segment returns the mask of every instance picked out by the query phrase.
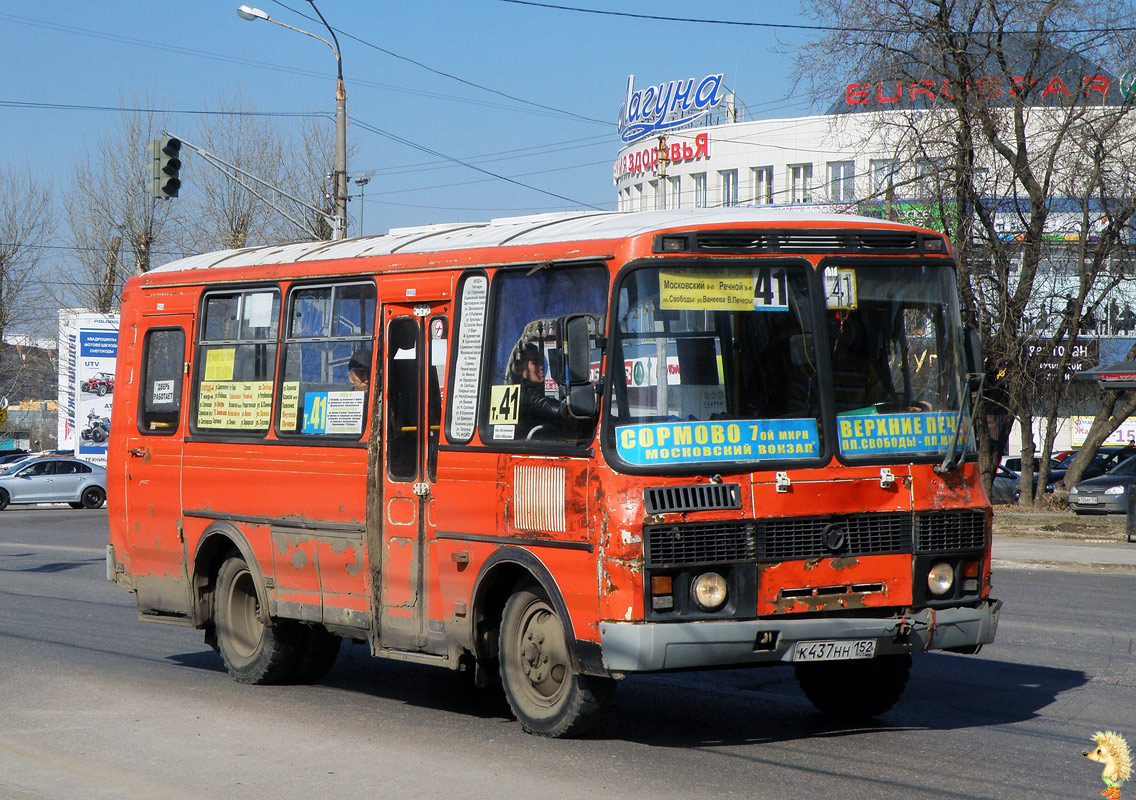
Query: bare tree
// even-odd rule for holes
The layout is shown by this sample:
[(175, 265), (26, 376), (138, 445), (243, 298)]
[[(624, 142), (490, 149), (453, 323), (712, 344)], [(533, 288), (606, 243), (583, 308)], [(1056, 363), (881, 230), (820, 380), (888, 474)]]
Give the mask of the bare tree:
[[(279, 195), (246, 179), (234, 180), (228, 168), (199, 162), (193, 181), (193, 193), (186, 224), (193, 249), (236, 248), (259, 244), (273, 243), (295, 237), (295, 226), (279, 215), (272, 204), (278, 202)], [(205, 118), (196, 135), (197, 144), (224, 161), (273, 185), (283, 187), (286, 182), (288, 137), (281, 133), (280, 128), (255, 115), (253, 107), (239, 95), (220, 103), (217, 115)]]
[(71, 190), (66, 193), (65, 208), (71, 241), (79, 266), (72, 289), (76, 304), (100, 312), (112, 312), (118, 301), (123, 281), (130, 275), (143, 273), (151, 268), (157, 246), (161, 245), (165, 254), (182, 250), (175, 242), (178, 232), (173, 224), (174, 202), (153, 199), (150, 191), (151, 171), (147, 148), (150, 142), (160, 137), (166, 123), (155, 112), (129, 111), (121, 115), (118, 128), (100, 137), (94, 147), (77, 158)]
[[(29, 309), (33, 307), (30, 294), (34, 289), (34, 274), (42, 252), (41, 247), (51, 226), (50, 190), (34, 178), (29, 169), (0, 167), (0, 354), (5, 335), (30, 321), (28, 317)], [(0, 395), (4, 395), (8, 387), (0, 386)]]
[[(856, 20), (856, 29), (831, 32), (799, 51), (799, 70), (816, 92), (831, 93), (834, 64), (848, 69), (848, 90), (876, 120), (866, 128), (873, 147), (890, 146), (898, 177), (879, 199), (890, 217), (903, 184), (920, 185), (937, 199), (936, 225), (953, 238), (965, 319), (983, 333), (989, 377), (996, 380), (999, 400), (1022, 427), (1022, 502), (1032, 502), (1033, 411), (1040, 392), (1046, 417), (1042, 469), (1051, 455), (1056, 417), (1064, 392), (1068, 353), (1040, 383), (1036, 360), (1029, 359), (1041, 340), (1074, 343), (1107, 291), (1123, 274), (1121, 254), (1136, 200), (1125, 180), (1123, 166), (1136, 152), (1136, 132), (1128, 103), (1115, 102), (1119, 88), (1099, 65), (1122, 62), (1130, 41), (1131, 2), (1093, 5), (1071, 0), (912, 0), (808, 0), (812, 15), (824, 20)], [(1073, 270), (1059, 288), (1040, 281), (1056, 247), (1072, 251)], [(987, 425), (976, 426), (987, 482), (1002, 452)], [(1075, 242), (1055, 246), (1053, 228), (1076, 231)], [(977, 418), (983, 419), (995, 397), (992, 391), (980, 405)], [(1057, 308), (1054, 296), (1060, 291), (1064, 304)]]

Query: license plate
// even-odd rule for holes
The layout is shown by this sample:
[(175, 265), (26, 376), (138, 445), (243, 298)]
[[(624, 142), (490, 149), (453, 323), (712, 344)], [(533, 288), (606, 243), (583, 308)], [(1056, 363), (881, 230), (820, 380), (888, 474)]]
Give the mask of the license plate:
[(1097, 504), (1099, 498), (1090, 496), (1084, 497), (1078, 497), (1075, 502), (1078, 504)]
[(864, 640), (841, 640), (809, 641), (799, 642), (795, 645), (793, 660), (797, 662), (808, 662), (865, 659), (874, 658), (876, 642), (873, 638)]

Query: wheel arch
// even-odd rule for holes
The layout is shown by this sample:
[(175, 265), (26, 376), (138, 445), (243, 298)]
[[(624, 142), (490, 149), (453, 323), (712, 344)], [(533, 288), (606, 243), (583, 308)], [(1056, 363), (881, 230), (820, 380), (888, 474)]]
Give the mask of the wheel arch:
[(557, 613), (564, 622), (567, 645), (573, 668), (578, 672), (601, 675), (608, 674), (598, 656), (598, 645), (578, 640), (573, 632), (572, 619), (557, 583), (549, 570), (535, 554), (521, 547), (507, 546), (495, 551), (483, 564), (474, 585), (472, 600), (472, 644), (476, 658), (484, 663), (495, 661), (502, 612), (509, 597), (517, 587), (526, 581), (532, 581), (540, 587)]
[(216, 586), (216, 578), (222, 564), (231, 556), (239, 556), (246, 562), (253, 577), (259, 599), (263, 608), (269, 609), (269, 623), (275, 610), (267, 591), (266, 580), (253, 550), (246, 537), (235, 524), (225, 521), (214, 521), (207, 526), (195, 550), (191, 580), (193, 596), (193, 621), (196, 628), (208, 628), (212, 626), (213, 612), (213, 597)]

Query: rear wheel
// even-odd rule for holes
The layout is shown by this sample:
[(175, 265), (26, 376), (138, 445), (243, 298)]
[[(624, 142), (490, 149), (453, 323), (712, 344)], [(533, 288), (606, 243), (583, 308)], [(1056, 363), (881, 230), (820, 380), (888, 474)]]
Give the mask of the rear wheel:
[(4, 490), (0, 488), (0, 510), (4, 510), (9, 504), (10, 500), (9, 494)]
[(905, 687), (911, 669), (911, 655), (903, 654), (883, 656), (872, 659), (795, 664), (795, 673), (800, 686), (814, 707), (826, 715), (841, 719), (853, 720), (870, 718), (886, 712), (897, 702)]
[(234, 556), (225, 561), (218, 572), (214, 614), (215, 635), (218, 649), (228, 672), (238, 682), (254, 684), (284, 683), (293, 679), (302, 654), (303, 638), (299, 627), (293, 623), (268, 624), (267, 609), (261, 607), (253, 574), (242, 558)]
[(105, 492), (101, 487), (95, 486), (90, 486), (85, 489), (81, 496), (81, 506), (88, 509), (96, 509), (102, 506), (106, 497)]
[(540, 588), (526, 585), (510, 597), (503, 612), (499, 647), (501, 679), (509, 705), (524, 729), (533, 734), (554, 737), (575, 735), (583, 732), (594, 723), (601, 709), (610, 703), (614, 695), (614, 680), (578, 674), (573, 668), (566, 638), (564, 624)]

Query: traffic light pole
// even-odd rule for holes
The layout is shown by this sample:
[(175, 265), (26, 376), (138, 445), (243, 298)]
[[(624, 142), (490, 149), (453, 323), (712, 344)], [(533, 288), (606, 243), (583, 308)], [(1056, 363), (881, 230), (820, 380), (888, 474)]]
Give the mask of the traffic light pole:
[(247, 190), (256, 197), (267, 204), (299, 228), (304, 230), (309, 227), (303, 222), (298, 220), (247, 182), (241, 178), (246, 179), (290, 200), (303, 208), (320, 216), (329, 224), (333, 231), (341, 230), (339, 218), (289, 193), (253, 174), (246, 171), (224, 160), (212, 153), (182, 138), (178, 137), (182, 146), (189, 148), (199, 155), (210, 165)]

